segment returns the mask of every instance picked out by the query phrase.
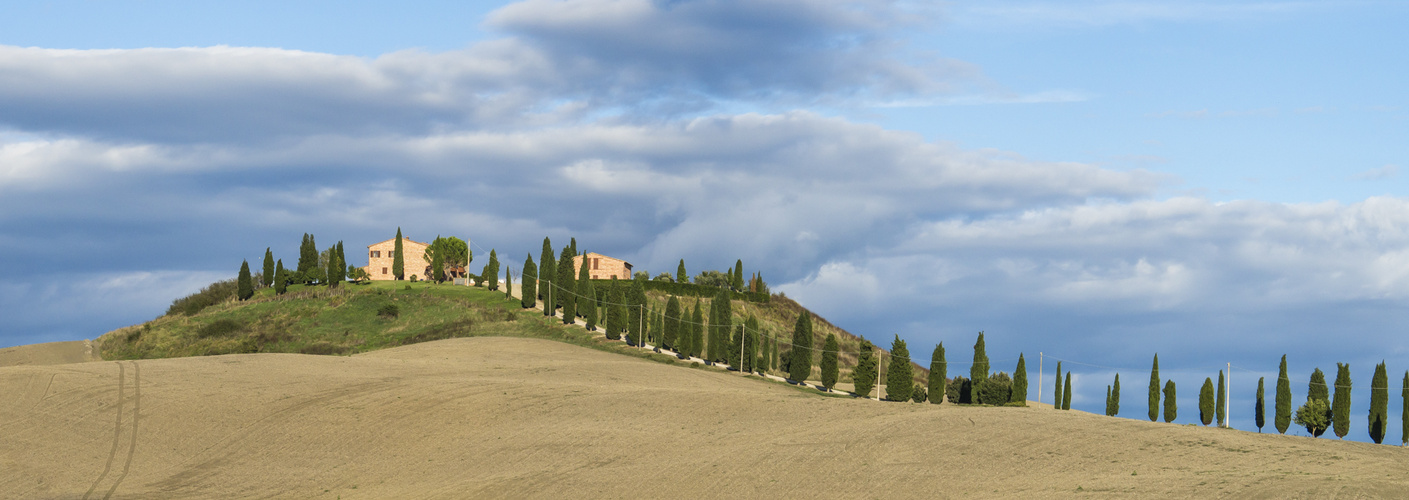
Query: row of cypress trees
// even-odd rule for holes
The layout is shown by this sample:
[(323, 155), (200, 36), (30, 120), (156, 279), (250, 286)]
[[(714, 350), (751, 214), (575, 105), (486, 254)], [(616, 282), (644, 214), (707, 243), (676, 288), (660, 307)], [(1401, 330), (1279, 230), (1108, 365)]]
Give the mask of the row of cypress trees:
[(300, 248), (299, 270), (290, 273), (283, 265), (281, 259), (276, 261), (273, 256), (271, 248), (267, 247), (258, 284), (256, 284), (247, 260), (243, 261), (237, 277), (237, 299), (243, 301), (252, 297), (256, 288), (274, 287), (277, 295), (285, 294), (289, 283), (323, 283), (334, 289), (349, 277), (350, 272), (347, 266), (341, 241), (326, 250), (328, 256), (326, 265), (320, 265), (320, 258), (313, 235), (305, 233)]

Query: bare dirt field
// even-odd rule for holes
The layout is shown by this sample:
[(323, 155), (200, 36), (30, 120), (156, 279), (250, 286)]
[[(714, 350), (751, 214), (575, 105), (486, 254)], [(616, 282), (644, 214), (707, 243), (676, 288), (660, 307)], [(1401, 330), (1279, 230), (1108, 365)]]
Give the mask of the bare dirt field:
[(1146, 497), (1341, 498), (1404, 496), (1409, 490), (1409, 450), (1397, 447), (1149, 423), (1046, 408), (986, 408), (825, 398), (781, 384), (705, 368), (683, 368), (549, 341), (511, 338), (461, 338), (383, 350), (350, 357), (261, 354), (0, 368), (0, 498), (230, 498), (739, 497), (743, 498)]
[(53, 365), (87, 362), (100, 360), (91, 341), (81, 340), (77, 341), (56, 342), (16, 346), (0, 349), (0, 367), (30, 365)]

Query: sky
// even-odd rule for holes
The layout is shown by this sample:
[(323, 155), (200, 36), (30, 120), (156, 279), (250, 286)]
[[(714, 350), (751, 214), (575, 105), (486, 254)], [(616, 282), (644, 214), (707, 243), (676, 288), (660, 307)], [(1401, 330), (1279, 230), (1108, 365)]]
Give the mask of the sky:
[[(1121, 417), (1142, 418), (1152, 356), (1180, 389), (1180, 423), (1196, 421), (1198, 385), (1232, 365), (1232, 424), (1250, 431), (1256, 378), (1266, 376), (1269, 405), (1279, 359), (1287, 354), (1294, 400), (1302, 401), (1311, 369), (1351, 364), (1355, 423), (1349, 439), (1364, 440), (1372, 366), (1388, 363), (1395, 408), (1402, 372), (1409, 368), (1409, 200), (1402, 168), (1409, 167), (1409, 53), (1403, 50), (1409, 3), (1386, 1), (1056, 1), (915, 2), (874, 0), (387, 2), (20, 1), (0, 17), (0, 249), (7, 272), (0, 284), (0, 346), (89, 338), (160, 315), (173, 299), (235, 274), (242, 259), (258, 262), (268, 246), (278, 258), (293, 259), (304, 232), (354, 248), (390, 238), (398, 227), (417, 241), (449, 234), (472, 239), (478, 264), (493, 249), (513, 268), (545, 238), (622, 258), (653, 273), (728, 268), (736, 261), (832, 322), (883, 345), (902, 337), (920, 364), (944, 341), (952, 372), (963, 372), (981, 330), (996, 370), (1010, 370), (1020, 352), (1049, 402), (1055, 359), (1073, 372), (1074, 407), (1100, 413), (1113, 374), (1123, 374)], [(1389, 442), (1398, 439), (1399, 412), (1393, 410)]]

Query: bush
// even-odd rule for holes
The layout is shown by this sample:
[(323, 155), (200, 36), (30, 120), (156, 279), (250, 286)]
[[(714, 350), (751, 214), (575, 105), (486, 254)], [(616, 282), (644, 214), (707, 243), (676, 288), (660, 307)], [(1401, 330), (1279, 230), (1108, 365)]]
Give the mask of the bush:
[(1012, 383), (1008, 374), (1001, 372), (985, 379), (981, 384), (979, 391), (981, 403), (992, 405), (1003, 405), (1009, 402), (1012, 392)]
[(235, 279), (213, 282), (197, 292), (182, 298), (174, 300), (168, 309), (165, 315), (183, 314), (187, 316), (195, 315), (207, 307), (221, 303), (236, 296), (238, 285)]
[(1331, 411), (1328, 404), (1324, 400), (1317, 398), (1310, 399), (1300, 408), (1296, 412), (1293, 421), (1297, 424), (1306, 427), (1313, 436), (1318, 436), (1325, 432), (1330, 424), (1330, 417)]
[(928, 396), (927, 391), (925, 387), (916, 384), (913, 388), (911, 400), (916, 403), (921, 403), (926, 401)]
[(399, 317), (399, 307), (397, 304), (389, 303), (379, 308), (376, 315), (389, 318), (395, 318)]
[(418, 276), (414, 274), (410, 276), (409, 281), (414, 283), (418, 281)]
[(951, 403), (966, 404), (973, 404), (969, 396), (971, 393), (971, 381), (963, 376), (956, 376), (947, 383), (946, 388), (946, 396)]
[(241, 332), (245, 329), (245, 325), (234, 320), (228, 319), (220, 319), (197, 329), (197, 336), (201, 338), (224, 337), (231, 336)]

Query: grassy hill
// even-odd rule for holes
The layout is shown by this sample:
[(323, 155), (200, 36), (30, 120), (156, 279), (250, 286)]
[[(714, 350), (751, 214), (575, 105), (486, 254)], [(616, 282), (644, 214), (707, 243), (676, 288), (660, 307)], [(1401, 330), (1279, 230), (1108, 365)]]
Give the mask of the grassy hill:
[[(272, 289), (260, 289), (251, 300), (242, 302), (231, 299), (210, 300), (208, 307), (192, 308), (181, 305), (201, 301), (199, 295), (178, 300), (168, 314), (148, 322), (104, 334), (96, 342), (103, 359), (120, 360), (249, 353), (351, 354), (434, 340), (489, 335), (555, 339), (596, 348), (641, 355), (617, 342), (606, 341), (600, 332), (590, 333), (578, 327), (564, 327), (558, 319), (546, 319), (538, 312), (523, 310), (517, 299), (508, 300), (502, 292), (491, 292), (482, 288), (420, 282), (416, 283), (382, 281), (336, 288), (292, 286), (284, 296), (275, 295)], [(765, 332), (789, 342), (794, 322), (805, 308), (785, 296), (775, 295), (769, 303), (732, 302), (737, 322), (750, 315), (756, 316)], [(836, 333), (842, 346), (840, 381), (848, 388), (860, 339), (814, 314), (814, 345), (821, 346), (827, 334)], [(661, 292), (649, 292), (652, 308), (663, 311), (668, 297)], [(917, 381), (924, 381), (928, 371), (914, 363)], [(815, 360), (811, 380), (820, 380), (820, 368)], [(378, 313), (393, 305), (398, 313), (394, 316)], [(674, 358), (656, 355), (663, 362)]]
[(830, 398), (717, 370), (691, 370), (540, 339), (483, 337), (428, 342), (346, 356), (255, 354), (0, 368), (0, 498), (367, 498), (872, 497), (967, 498), (1062, 497), (1325, 498), (1398, 497), (1408, 488), (1409, 453), (1397, 447), (1118, 419), (1036, 405), (1026, 408), (887, 403)]

